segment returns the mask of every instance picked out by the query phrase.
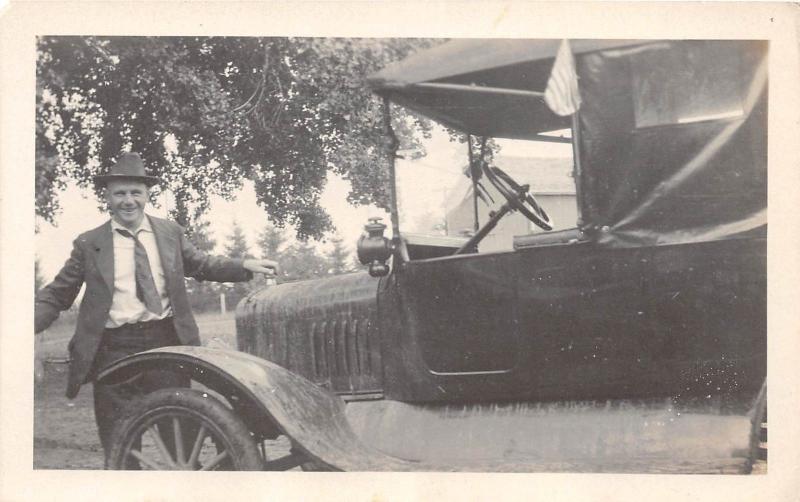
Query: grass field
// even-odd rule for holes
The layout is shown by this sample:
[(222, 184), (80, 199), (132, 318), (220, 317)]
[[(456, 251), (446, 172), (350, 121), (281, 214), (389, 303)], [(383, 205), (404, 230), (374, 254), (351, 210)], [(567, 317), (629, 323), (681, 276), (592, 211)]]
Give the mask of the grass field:
[[(75, 330), (76, 316), (74, 312), (67, 312), (54, 322), (47, 330), (36, 336), (36, 356), (45, 359), (64, 359), (67, 355), (67, 346)], [(224, 315), (213, 313), (202, 313), (194, 315), (200, 331), (201, 340), (204, 345), (214, 338), (218, 338), (232, 347), (236, 347), (235, 334), (235, 317), (232, 311)]]

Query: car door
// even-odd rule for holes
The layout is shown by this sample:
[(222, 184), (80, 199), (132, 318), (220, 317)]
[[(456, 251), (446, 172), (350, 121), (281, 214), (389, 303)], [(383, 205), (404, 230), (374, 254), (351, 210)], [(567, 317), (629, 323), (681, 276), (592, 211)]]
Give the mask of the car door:
[(518, 352), (515, 317), (516, 283), (514, 279), (516, 255), (512, 253), (493, 253), (481, 255), (468, 255), (413, 261), (406, 264), (401, 278), (409, 301), (406, 316), (409, 328), (415, 333), (421, 355), (431, 373), (442, 376), (472, 374), (490, 375), (510, 372), (518, 362)]
[(637, 249), (613, 249), (601, 248), (590, 242), (536, 247), (519, 250), (518, 297), (519, 340), (521, 353), (526, 354), (525, 376), (534, 398), (600, 398), (626, 394), (647, 369), (644, 354), (648, 353), (651, 342), (642, 326), (644, 300), (642, 296), (643, 281), (641, 252)]

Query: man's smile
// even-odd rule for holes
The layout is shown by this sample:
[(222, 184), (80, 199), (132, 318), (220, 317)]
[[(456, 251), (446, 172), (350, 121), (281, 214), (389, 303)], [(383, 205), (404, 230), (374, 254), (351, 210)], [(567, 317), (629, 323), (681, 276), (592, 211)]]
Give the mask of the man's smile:
[(106, 196), (109, 206), (114, 218), (121, 224), (127, 227), (135, 227), (141, 220), (144, 214), (144, 209), (147, 203), (148, 191), (147, 187), (144, 183), (127, 181), (113, 181), (108, 184), (106, 192)]

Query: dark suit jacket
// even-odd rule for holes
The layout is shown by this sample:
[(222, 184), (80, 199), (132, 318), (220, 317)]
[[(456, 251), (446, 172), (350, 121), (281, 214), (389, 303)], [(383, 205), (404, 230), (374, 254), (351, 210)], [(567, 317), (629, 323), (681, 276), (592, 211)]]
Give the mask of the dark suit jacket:
[[(72, 305), (84, 282), (86, 290), (79, 309), (76, 331), (69, 345), (71, 359), (66, 397), (73, 398), (89, 375), (108, 317), (114, 289), (114, 261), (113, 238), (110, 222), (106, 223), (81, 235), (74, 241), (71, 255), (52, 283), (40, 290), (35, 299), (35, 329), (37, 333), (45, 329), (58, 317), (59, 313)], [(198, 329), (190, 308), (185, 288), (184, 277), (222, 282), (246, 281), (252, 278), (252, 273), (243, 268), (241, 260), (210, 256), (197, 250), (184, 236), (184, 229), (175, 223), (148, 215), (157, 242), (177, 334), (184, 345), (200, 345)]]

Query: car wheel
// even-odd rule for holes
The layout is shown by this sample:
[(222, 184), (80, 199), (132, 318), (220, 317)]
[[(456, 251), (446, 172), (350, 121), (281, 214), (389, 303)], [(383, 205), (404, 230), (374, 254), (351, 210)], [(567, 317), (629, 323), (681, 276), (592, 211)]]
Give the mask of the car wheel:
[(209, 394), (198, 390), (182, 388), (170, 388), (156, 391), (145, 396), (132, 405), (128, 412), (114, 427), (106, 463), (107, 469), (124, 470), (263, 470), (264, 463), (254, 439), (245, 425), (230, 409)]

